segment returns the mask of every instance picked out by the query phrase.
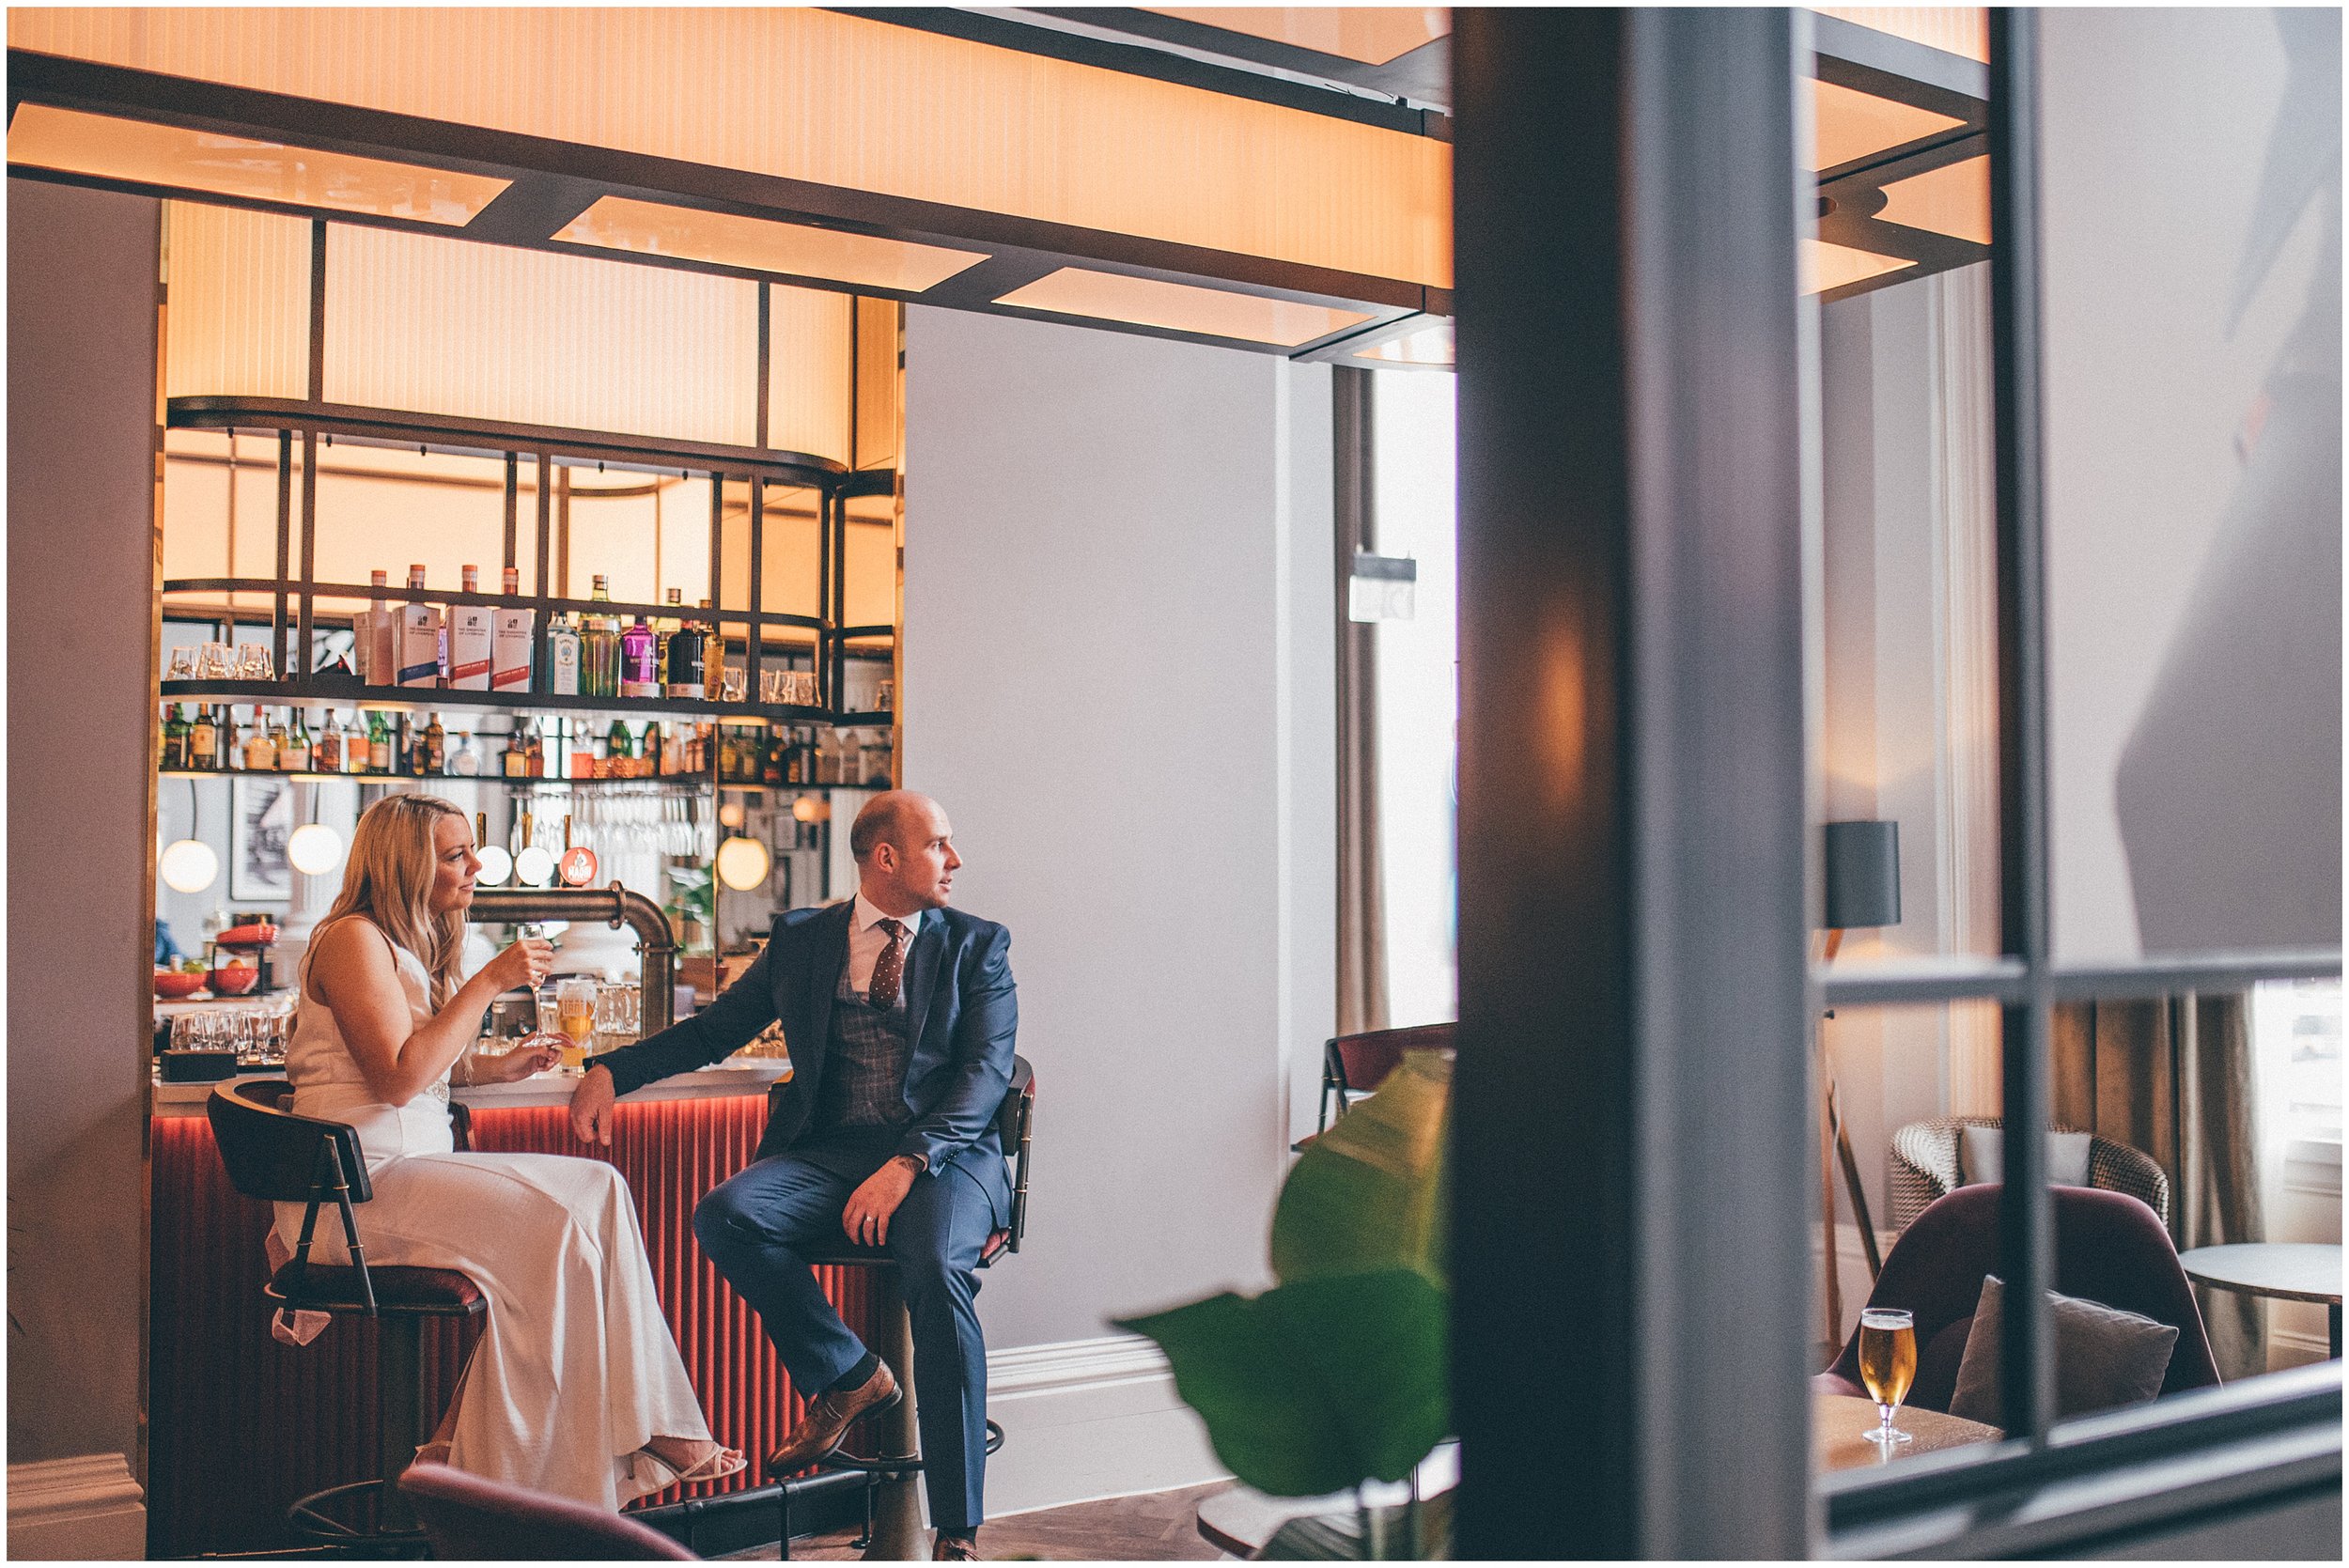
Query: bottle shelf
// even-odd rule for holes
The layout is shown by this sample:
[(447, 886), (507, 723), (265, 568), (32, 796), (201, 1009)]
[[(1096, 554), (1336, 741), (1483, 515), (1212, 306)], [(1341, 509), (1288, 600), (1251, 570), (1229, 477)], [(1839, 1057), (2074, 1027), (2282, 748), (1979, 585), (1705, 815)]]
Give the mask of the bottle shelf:
[(288, 771), (236, 768), (232, 769), (159, 769), (157, 776), (162, 780), (264, 779), (311, 783), (337, 781), (368, 784), (496, 784), (515, 789), (554, 785), (590, 789), (654, 785), (687, 793), (705, 793), (713, 787), (726, 791), (811, 794), (838, 789), (879, 790), (890, 786), (883, 784), (809, 783), (773, 784), (714, 780), (706, 772), (630, 778), (506, 777), (501, 773), (467, 774)]
[(459, 689), (368, 687), (342, 683), (234, 680), (161, 681), (158, 699), (163, 703), (207, 701), (269, 706), (330, 706), (408, 713), (464, 711), (577, 714), (630, 720), (684, 718), (729, 722), (829, 726), (838, 728), (893, 726), (895, 716), (887, 711), (842, 712), (809, 706), (730, 703), (702, 699), (555, 695)]

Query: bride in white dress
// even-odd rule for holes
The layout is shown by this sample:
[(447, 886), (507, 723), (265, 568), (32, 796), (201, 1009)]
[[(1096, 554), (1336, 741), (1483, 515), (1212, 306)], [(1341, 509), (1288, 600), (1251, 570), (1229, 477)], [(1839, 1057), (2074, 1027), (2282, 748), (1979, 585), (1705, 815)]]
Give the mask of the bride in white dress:
[[(456, 968), (478, 866), (468, 817), (447, 800), (405, 793), (380, 800), (358, 821), (341, 893), (303, 958), (300, 1002), (287, 1060), (295, 1113), (350, 1123), (358, 1132), (375, 1198), (354, 1211), (369, 1264), (461, 1269), (487, 1296), (487, 1325), (429, 1455), (484, 1477), (609, 1508), (680, 1481), (714, 1480), (742, 1468), (742, 1456), (713, 1442), (661, 1312), (625, 1177), (602, 1160), (534, 1154), (453, 1153), (448, 1083), (519, 1078), (552, 1062), (552, 1051), (530, 1047), (492, 1060), (469, 1055), (483, 1013), (501, 992), (543, 979), (552, 959), (550, 943), (526, 938), (459, 984)], [(349, 1262), (340, 1227), (327, 1216), (317, 1228), (312, 1258), (324, 1265)], [(303, 1205), (279, 1203), (272, 1257), (290, 1257)]]

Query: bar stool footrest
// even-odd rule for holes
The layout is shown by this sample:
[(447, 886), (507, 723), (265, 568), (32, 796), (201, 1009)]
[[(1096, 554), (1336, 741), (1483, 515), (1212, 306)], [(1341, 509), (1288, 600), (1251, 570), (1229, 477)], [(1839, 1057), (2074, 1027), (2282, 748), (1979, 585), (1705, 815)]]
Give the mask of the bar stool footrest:
[(367, 1479), (325, 1488), (299, 1498), (288, 1508), (287, 1523), (300, 1536), (320, 1545), (348, 1547), (370, 1547), (395, 1549), (404, 1556), (411, 1550), (420, 1554), (428, 1543), (422, 1526), (386, 1527), (379, 1523), (368, 1529), (358, 1529), (334, 1516), (332, 1511), (344, 1499), (370, 1493), (375, 1495), (375, 1506), (380, 1508), (384, 1483), (381, 1479)]

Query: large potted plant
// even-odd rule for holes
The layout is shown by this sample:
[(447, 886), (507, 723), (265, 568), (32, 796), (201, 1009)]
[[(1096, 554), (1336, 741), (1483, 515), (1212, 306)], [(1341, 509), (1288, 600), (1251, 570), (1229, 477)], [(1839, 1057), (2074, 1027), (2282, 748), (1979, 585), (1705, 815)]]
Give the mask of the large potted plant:
[[(1227, 1292), (1118, 1325), (1156, 1341), (1172, 1364), (1179, 1395), (1203, 1418), (1216, 1452), (1242, 1483), (1275, 1497), (1315, 1497), (1407, 1478), (1449, 1430), (1445, 1172), (1451, 1062), (1448, 1052), (1410, 1051), (1380, 1087), (1307, 1145), (1279, 1194), (1269, 1241), (1276, 1286), (1252, 1298)], [(1448, 1498), (1389, 1516), (1362, 1507), (1354, 1537), (1302, 1523), (1286, 1527), (1263, 1555), (1442, 1557), (1449, 1545)]]

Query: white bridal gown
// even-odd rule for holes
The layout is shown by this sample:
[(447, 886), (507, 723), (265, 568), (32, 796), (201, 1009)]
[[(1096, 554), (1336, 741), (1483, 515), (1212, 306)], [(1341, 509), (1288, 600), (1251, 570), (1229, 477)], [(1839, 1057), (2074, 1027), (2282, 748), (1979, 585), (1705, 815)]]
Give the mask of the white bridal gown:
[[(286, 1060), (294, 1113), (345, 1122), (356, 1127), (375, 1196), (353, 1209), (369, 1265), (456, 1268), (472, 1278), (487, 1297), (486, 1327), (462, 1386), (447, 1462), (473, 1474), (609, 1508), (668, 1484), (672, 1477), (637, 1452), (657, 1436), (707, 1445), (710, 1436), (661, 1310), (626, 1179), (602, 1160), (535, 1154), (454, 1153), (447, 1074), (403, 1107), (377, 1101), (327, 1007), (311, 995), (304, 982)], [(399, 977), (417, 1022), (430, 1017), (428, 974), (419, 957), (394, 945)], [(311, 1256), (320, 1264), (349, 1263), (340, 1222), (331, 1203), (321, 1208)], [(290, 1257), (305, 1205), (280, 1203), (271, 1250), (272, 1265)]]

